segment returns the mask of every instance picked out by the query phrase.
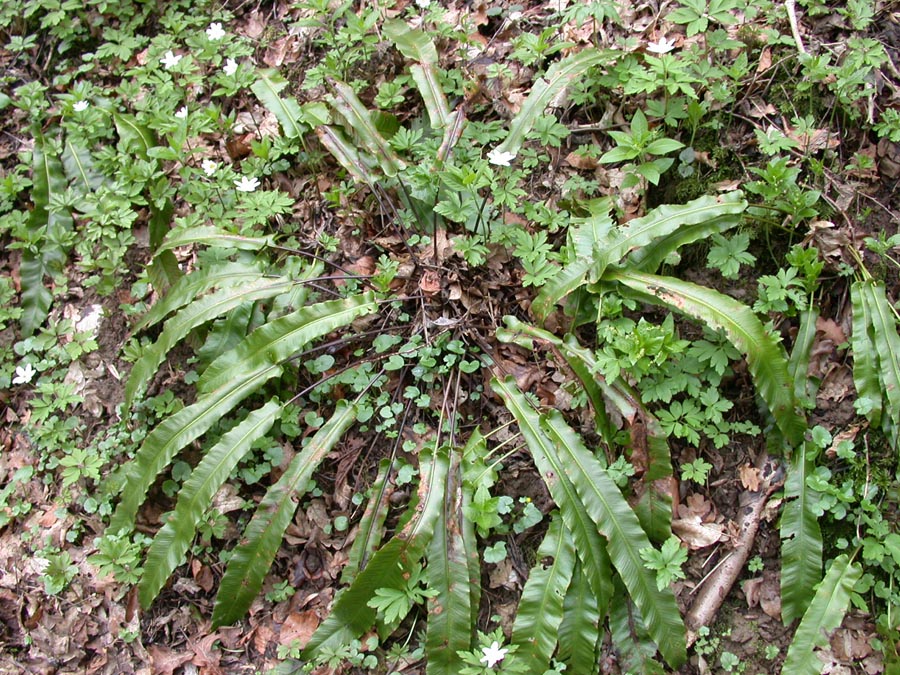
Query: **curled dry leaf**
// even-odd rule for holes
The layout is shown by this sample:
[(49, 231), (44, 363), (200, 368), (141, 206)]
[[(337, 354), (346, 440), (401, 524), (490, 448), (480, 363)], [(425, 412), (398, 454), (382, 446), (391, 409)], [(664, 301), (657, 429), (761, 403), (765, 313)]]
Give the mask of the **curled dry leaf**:
[(704, 523), (698, 515), (690, 515), (672, 521), (672, 531), (692, 550), (696, 550), (710, 546), (726, 539), (724, 526), (718, 523)]

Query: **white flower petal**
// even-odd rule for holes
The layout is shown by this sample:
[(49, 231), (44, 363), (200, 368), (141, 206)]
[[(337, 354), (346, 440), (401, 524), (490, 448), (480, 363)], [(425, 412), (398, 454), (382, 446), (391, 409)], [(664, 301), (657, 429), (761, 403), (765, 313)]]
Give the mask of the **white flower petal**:
[(259, 187), (260, 183), (259, 179), (255, 177), (242, 176), (240, 180), (235, 181), (235, 188), (241, 192), (254, 192)]
[(667, 53), (675, 48), (675, 39), (669, 40), (664, 35), (657, 43), (650, 42), (647, 46), (647, 51), (657, 54), (663, 54)]
[(30, 363), (27, 363), (23, 366), (17, 366), (15, 370), (15, 374), (12, 380), (12, 384), (26, 384), (31, 382), (37, 372)]
[(174, 67), (179, 63), (183, 56), (179, 54), (175, 54), (172, 50), (168, 50), (165, 54), (161, 60), (162, 65), (168, 70)]
[(80, 100), (73, 104), (73, 111), (78, 112), (82, 112), (86, 110), (89, 106), (88, 101), (84, 100)]
[(204, 172), (207, 176), (212, 176), (216, 171), (219, 165), (214, 161), (210, 159), (204, 159), (201, 163), (201, 167)]
[(483, 664), (484, 662), (488, 668), (493, 668), (494, 666), (502, 661), (509, 650), (508, 648), (500, 648), (499, 642), (495, 641), (488, 647), (482, 648), (483, 654), (480, 660)]
[(206, 30), (206, 35), (210, 41), (216, 41), (220, 40), (225, 37), (226, 33), (223, 28), (221, 23), (217, 22), (212, 22)]
[(229, 57), (223, 67), (223, 71), (225, 75), (231, 77), (237, 72), (238, 68), (238, 64), (235, 59)]
[(488, 153), (487, 158), (491, 164), (499, 166), (510, 166), (511, 161), (516, 157), (516, 153), (500, 151), (496, 148)]
[(174, 116), (179, 119), (186, 119), (188, 115), (188, 110), (186, 106), (182, 106), (179, 110), (175, 112)]

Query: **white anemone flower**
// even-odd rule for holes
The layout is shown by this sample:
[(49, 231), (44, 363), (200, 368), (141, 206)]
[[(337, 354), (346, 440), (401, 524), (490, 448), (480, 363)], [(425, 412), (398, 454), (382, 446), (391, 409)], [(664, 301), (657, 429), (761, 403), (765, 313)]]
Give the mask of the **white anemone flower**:
[(651, 42), (647, 44), (647, 51), (657, 54), (664, 54), (672, 51), (675, 47), (675, 39), (669, 40), (664, 36), (659, 39), (659, 42)]
[(223, 67), (223, 71), (225, 75), (231, 77), (237, 72), (238, 68), (238, 64), (236, 60), (232, 58), (227, 58), (224, 66)]
[(221, 22), (214, 22), (209, 25), (205, 32), (207, 36), (210, 41), (216, 41), (220, 40), (226, 36), (226, 33), (222, 26)]
[(13, 384), (26, 384), (31, 382), (37, 372), (30, 362), (23, 365), (25, 366), (17, 366), (12, 381)]
[(201, 167), (205, 174), (210, 177), (214, 175), (219, 165), (214, 161), (210, 159), (204, 159), (201, 163)]
[(483, 655), (480, 660), (481, 662), (485, 663), (488, 668), (492, 668), (503, 660), (509, 650), (506, 647), (501, 649), (498, 642), (494, 641), (489, 647), (483, 647)]
[(235, 181), (235, 189), (241, 192), (254, 192), (260, 185), (259, 179), (255, 177), (242, 176), (240, 180)]
[(80, 100), (73, 104), (73, 111), (78, 112), (82, 112), (86, 110), (89, 106), (88, 101), (84, 100)]
[(172, 50), (168, 50), (165, 54), (161, 60), (161, 64), (163, 65), (166, 70), (168, 70), (174, 67), (179, 63), (183, 56), (179, 54), (175, 54)]
[(516, 157), (516, 153), (501, 151), (497, 148), (496, 148), (488, 153), (487, 158), (490, 163), (497, 166), (510, 166), (511, 161)]
[(188, 115), (188, 110), (187, 106), (184, 106), (174, 113), (174, 116), (179, 119), (186, 119)]

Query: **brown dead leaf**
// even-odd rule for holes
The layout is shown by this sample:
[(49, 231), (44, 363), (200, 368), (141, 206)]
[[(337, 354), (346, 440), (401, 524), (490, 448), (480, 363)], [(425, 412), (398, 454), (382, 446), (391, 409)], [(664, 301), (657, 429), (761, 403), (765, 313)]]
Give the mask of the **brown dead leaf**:
[(702, 549), (725, 539), (724, 528), (720, 523), (704, 523), (698, 515), (691, 515), (687, 517), (672, 520), (672, 531), (692, 550)]
[(191, 658), (191, 663), (200, 668), (200, 672), (204, 675), (224, 675), (224, 671), (219, 666), (221, 655), (218, 650), (214, 647), (214, 643), (219, 640), (219, 635), (215, 631), (197, 641), (188, 640), (188, 647), (193, 650), (193, 654)]
[(433, 296), (437, 294), (441, 291), (441, 284), (439, 274), (433, 270), (426, 270), (422, 275), (419, 281), (419, 289), (427, 296)]
[(758, 64), (757, 63), (756, 73), (759, 74), (763, 73), (772, 67), (772, 55), (771, 48), (765, 47), (761, 52)]
[(757, 492), (760, 487), (760, 477), (759, 470), (748, 463), (743, 465), (739, 469), (739, 475), (741, 483), (744, 488), (753, 492)]
[(762, 118), (773, 115), (777, 115), (778, 111), (775, 106), (756, 97), (752, 97), (743, 101), (741, 105), (742, 112), (748, 117), (755, 118)]
[(598, 159), (592, 156), (588, 156), (582, 153), (572, 152), (566, 156), (564, 160), (568, 165), (580, 170), (595, 170), (599, 164)]
[(278, 640), (279, 644), (283, 645), (287, 645), (296, 640), (301, 648), (305, 646), (319, 625), (319, 618), (315, 611), (310, 609), (302, 612), (295, 612), (290, 614), (282, 625)]
[(745, 580), (740, 584), (746, 600), (748, 608), (753, 608), (759, 605), (761, 588), (763, 583), (763, 577), (757, 577)]
[(828, 129), (814, 129), (807, 132), (800, 132), (787, 126), (786, 131), (787, 136), (796, 141), (799, 145), (801, 150), (806, 153), (814, 153), (826, 149), (834, 149), (840, 146), (840, 140)]
[(285, 63), (292, 63), (296, 60), (300, 50), (300, 43), (296, 36), (292, 35), (286, 35), (275, 40), (268, 46), (262, 58), (263, 62), (267, 65), (273, 68), (277, 68), (281, 66)]
[(264, 14), (257, 9), (250, 13), (245, 22), (238, 26), (236, 30), (238, 34), (243, 35), (254, 40), (260, 38), (264, 33), (267, 27), (268, 23)]
[(819, 317), (816, 322), (816, 332), (821, 333), (824, 338), (830, 340), (836, 346), (846, 342), (847, 338), (842, 329), (834, 320)]
[(194, 579), (199, 587), (207, 593), (211, 591), (214, 586), (214, 576), (209, 566), (203, 565), (199, 560), (195, 559), (191, 563), (191, 569)]
[(175, 670), (191, 660), (192, 656), (190, 653), (180, 653), (163, 645), (152, 644), (147, 646), (147, 650), (151, 659), (152, 675), (174, 675)]
[(488, 574), (490, 588), (504, 587), (513, 590), (518, 590), (521, 586), (521, 580), (518, 574), (515, 570), (510, 559), (507, 558), (492, 566)]

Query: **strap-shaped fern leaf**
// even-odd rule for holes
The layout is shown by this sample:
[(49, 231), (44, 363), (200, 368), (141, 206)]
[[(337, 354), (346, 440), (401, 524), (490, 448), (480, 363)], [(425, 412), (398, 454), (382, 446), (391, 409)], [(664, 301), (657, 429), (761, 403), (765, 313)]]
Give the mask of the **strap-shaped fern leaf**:
[(111, 519), (110, 530), (114, 532), (131, 528), (138, 509), (155, 478), (172, 460), (177, 452), (201, 435), (242, 400), (259, 389), (266, 381), (281, 374), (281, 364), (309, 342), (330, 332), (375, 309), (377, 305), (371, 292), (345, 299), (325, 302), (303, 308), (257, 329), (237, 347), (222, 355), (211, 364), (204, 375), (212, 370), (216, 376), (212, 384), (203, 389), (197, 401), (164, 421), (149, 434), (131, 463), (119, 504)]
[(279, 480), (269, 488), (244, 532), (241, 543), (233, 552), (218, 592), (212, 618), (213, 627), (230, 624), (243, 616), (258, 593), (281, 543), (285, 531), (293, 518), (301, 497), (305, 494), (310, 477), (355, 419), (356, 408), (340, 400), (334, 413), (292, 460)]
[(67, 209), (50, 211), (51, 202), (66, 190), (67, 184), (63, 164), (55, 153), (54, 145), (45, 139), (39, 128), (34, 129), (35, 142), (32, 151), (32, 185), (31, 196), (33, 207), (28, 220), (28, 230), (34, 232), (44, 229), (40, 251), (36, 252), (26, 249), (23, 253), (19, 271), (22, 285), (21, 298), (22, 314), (20, 320), (23, 337), (30, 336), (46, 319), (53, 300), (52, 292), (45, 286), (44, 277), (61, 271), (68, 253), (58, 242), (66, 240), (64, 234), (73, 228), (73, 218)]
[(616, 591), (610, 606), (609, 617), (609, 625), (612, 641), (620, 655), (620, 666), (624, 672), (640, 675), (665, 675), (666, 671), (656, 659), (656, 646), (648, 634), (640, 614), (628, 597), (620, 579), (616, 578)]
[(558, 645), (557, 659), (566, 663), (568, 672), (575, 673), (593, 673), (597, 664), (597, 646), (600, 634), (599, 629), (601, 617), (607, 615), (608, 606), (600, 607), (582, 570), (582, 564), (577, 559), (571, 580), (564, 600), (563, 617), (558, 630)]
[(815, 494), (807, 485), (807, 478), (814, 468), (814, 450), (805, 442), (794, 451), (785, 485), (785, 498), (791, 500), (786, 502), (781, 519), (782, 555), (781, 589), (782, 599), (782, 618), (786, 626), (803, 615), (812, 600), (815, 586), (821, 578), (822, 567), (823, 541), (815, 507)]
[(405, 581), (404, 576), (424, 555), (442, 508), (449, 462), (446, 449), (439, 449), (433, 454), (424, 452), (420, 457), (420, 481), (418, 489), (419, 499), (415, 515), (398, 534), (376, 552), (364, 570), (358, 574), (353, 583), (336, 598), (330, 615), (318, 628), (303, 652), (303, 658), (311, 658), (322, 648), (336, 648), (358, 637), (371, 628), (376, 621), (376, 610), (367, 605), (379, 588), (402, 588)]
[(348, 128), (352, 129), (365, 148), (375, 156), (383, 172), (390, 177), (396, 176), (406, 165), (404, 161), (400, 159), (373, 123), (371, 115), (364, 105), (358, 98), (352, 88), (342, 82), (331, 81), (335, 94), (329, 97), (330, 102), (334, 109), (344, 120)]
[[(819, 315), (818, 309), (812, 308), (801, 313), (800, 324), (789, 359), (788, 368), (788, 374), (794, 385), (795, 396), (798, 401), (803, 402), (811, 401), (815, 395), (815, 384), (808, 376), (808, 372), (811, 352), (816, 332), (816, 325)], [(812, 407), (814, 403), (809, 403), (807, 407)]]
[(682, 280), (630, 270), (607, 271), (605, 278), (622, 284), (636, 292), (638, 296), (646, 301), (664, 305), (703, 322), (715, 329), (721, 329), (735, 347), (745, 355), (758, 392), (768, 407), (785, 438), (793, 445), (800, 443), (807, 427), (805, 419), (798, 408), (793, 385), (788, 374), (787, 359), (783, 349), (765, 329), (760, 321), (747, 306), (719, 292)]
[(374, 186), (377, 182), (375, 175), (371, 172), (369, 164), (374, 164), (374, 159), (369, 158), (365, 161), (353, 143), (349, 142), (339, 130), (329, 126), (317, 126), (315, 132), (323, 146), (331, 153), (342, 167), (358, 182)]
[(451, 448), (451, 462), (445, 487), (445, 500), (440, 514), (435, 523), (435, 530), (427, 552), (428, 563), (425, 572), (428, 590), (437, 591), (437, 595), (429, 599), (425, 649), (426, 653), (426, 675), (457, 675), (465, 664), (456, 652), (470, 650), (472, 640), (472, 614), (469, 573), (466, 546), (461, 527), (463, 522), (460, 456), (460, 450)]
[(388, 480), (392, 467), (392, 462), (388, 459), (383, 459), (380, 463), (376, 477), (373, 483), (373, 491), (354, 536), (347, 563), (342, 571), (340, 580), (342, 584), (351, 584), (360, 570), (364, 568), (370, 557), (381, 542), (384, 532), (384, 525), (389, 509), (389, 499)]
[[(478, 552), (475, 525), (471, 519), (463, 517), (461, 521), (461, 531), (466, 558), (468, 573), (471, 612), (470, 619), (470, 625), (475, 626), (478, 619), (481, 595), (481, 562)], [(478, 427), (475, 427), (463, 450), (463, 475), (465, 481), (465, 458), (470, 456), (483, 457), (487, 456), (487, 447), (486, 440)], [(473, 491), (464, 487), (462, 491), (462, 506), (464, 514), (472, 507)]]
[(218, 358), (205, 370), (197, 384), (198, 393), (206, 394), (217, 389), (234, 378), (235, 374), (263, 370), (273, 363), (280, 363), (294, 355), (298, 349), (313, 340), (348, 324), (360, 316), (374, 311), (377, 306), (374, 293), (366, 293), (345, 299), (324, 302), (305, 307), (293, 313), (262, 326), (254, 332), (236, 348)]
[(262, 277), (262, 272), (259, 265), (242, 262), (229, 262), (224, 264), (212, 265), (186, 276), (181, 277), (169, 290), (136, 324), (134, 332), (140, 331), (161, 321), (169, 314), (190, 303), (197, 297), (216, 287), (238, 286), (250, 283)]
[(495, 378), (492, 382), (492, 387), (504, 400), (505, 404), (516, 420), (537, 468), (551, 495), (559, 508), (561, 517), (574, 538), (577, 552), (589, 584), (601, 607), (606, 606), (612, 593), (612, 569), (607, 550), (607, 545), (578, 495), (572, 483), (567, 476), (553, 443), (541, 427), (539, 415), (528, 403), (524, 395), (511, 379), (499, 380)]
[[(682, 205), (665, 204), (653, 209), (645, 216), (632, 220), (624, 227), (610, 234), (609, 240), (595, 247), (594, 261), (591, 282), (599, 280), (608, 266), (616, 264), (631, 252), (640, 260), (642, 248), (651, 247), (646, 256), (653, 259), (667, 256), (671, 251), (668, 247), (678, 243), (678, 239), (665, 238), (683, 227), (707, 223), (720, 217), (741, 214), (748, 204), (739, 190), (716, 197), (704, 196)], [(656, 248), (651, 245), (657, 241)]]
[[(696, 242), (709, 239), (713, 234), (719, 234), (739, 225), (742, 215), (734, 214), (714, 218), (695, 223), (686, 224), (634, 251), (628, 257), (628, 265), (647, 272), (656, 272), (668, 256), (683, 246)], [(732, 195), (741, 195), (738, 191), (725, 196), (740, 200)]]
[(410, 66), (410, 73), (419, 90), (429, 116), (430, 124), (433, 129), (443, 129), (449, 126), (451, 120), (448, 102), (443, 92), (435, 66), (438, 62), (438, 51), (431, 38), (424, 31), (413, 29), (403, 21), (398, 19), (385, 21), (382, 32), (392, 40), (404, 57), (419, 62)]
[(251, 90), (268, 110), (272, 112), (281, 125), (285, 138), (292, 138), (299, 137), (302, 133), (301, 121), (303, 117), (303, 113), (296, 99), (292, 97), (281, 97), (280, 92), (287, 87), (288, 83), (275, 69), (259, 69), (257, 73), (257, 78), (251, 86)]
[(185, 482), (180, 492), (174, 511), (155, 537), (148, 551), (142, 576), (138, 586), (140, 602), (144, 608), (149, 607), (177, 566), (182, 564), (184, 556), (195, 536), (197, 527), (215, 494), (250, 448), (253, 442), (268, 432), (283, 407), (278, 401), (270, 401), (264, 407), (254, 411), (242, 422), (223, 436), (221, 440), (210, 449)]
[(890, 433), (895, 450), (900, 446), (900, 336), (897, 332), (896, 316), (886, 296), (884, 283), (877, 282), (859, 282), (861, 286), (860, 291), (867, 308), (867, 318), (871, 321), (870, 334), (872, 349), (877, 358), (879, 376), (887, 405), (882, 421), (883, 428)]
[(105, 176), (96, 170), (89, 150), (84, 146), (74, 143), (67, 137), (61, 159), (67, 176), (76, 194), (83, 195), (93, 192), (103, 185), (108, 182)]
[(870, 330), (873, 323), (869, 308), (869, 303), (864, 299), (866, 282), (857, 282), (851, 285), (852, 325), (853, 376), (858, 398), (867, 400), (869, 409), (866, 416), (872, 425), (877, 426), (881, 423), (883, 395), (881, 389), (878, 371), (878, 354), (872, 347), (872, 338)]
[(671, 589), (658, 590), (655, 573), (644, 566), (640, 552), (651, 544), (636, 515), (597, 459), (588, 451), (580, 437), (565, 422), (559, 412), (554, 410), (542, 416), (541, 426), (555, 444), (563, 466), (588, 512), (607, 541), (607, 549), (612, 562), (645, 621), (649, 635), (656, 643), (665, 660), (675, 669), (686, 660), (686, 645), (685, 628)]
[(862, 568), (845, 553), (835, 559), (825, 576), (819, 584), (814, 597), (800, 623), (789, 648), (781, 672), (785, 675), (819, 675), (822, 669), (823, 663), (816, 655), (814, 649), (827, 645), (829, 634), (840, 626), (849, 604), (852, 590), (862, 575)]
[(171, 349), (183, 338), (194, 329), (230, 311), (244, 303), (269, 298), (284, 292), (293, 282), (284, 278), (267, 279), (258, 277), (242, 285), (225, 287), (190, 303), (166, 322), (163, 330), (156, 342), (146, 349), (133, 367), (125, 386), (125, 406), (130, 407), (136, 397), (140, 396), (149, 381), (157, 371)]
[(609, 214), (612, 205), (609, 203), (605, 212), (601, 210), (570, 230), (570, 254), (572, 258), (560, 271), (543, 285), (530, 307), (531, 313), (540, 321), (544, 320), (558, 302), (571, 292), (583, 284), (593, 264), (594, 247), (607, 240), (614, 224)]
[(563, 524), (562, 518), (557, 512), (552, 519), (548, 531), (537, 552), (537, 562), (531, 569), (519, 603), (513, 629), (512, 642), (520, 647), (515, 655), (523, 660), (535, 672), (540, 672), (548, 667), (557, 645), (558, 630), (563, 619), (565, 595), (571, 581), (576, 559), (574, 540)]
[(223, 228), (211, 225), (191, 225), (173, 230), (156, 250), (156, 254), (182, 246), (201, 245), (216, 246), (255, 251), (274, 244), (274, 235), (252, 237), (237, 235)]
[(634, 443), (642, 443), (645, 447), (631, 449), (647, 456), (647, 465), (643, 478), (645, 484), (643, 493), (635, 510), (644, 529), (654, 541), (665, 541), (671, 534), (671, 498), (658, 488), (656, 481), (672, 475), (671, 455), (666, 437), (657, 420), (641, 403), (638, 394), (628, 385), (620, 381), (610, 385), (598, 373), (596, 359), (592, 352), (580, 345), (574, 336), (568, 334), (563, 340), (542, 329), (524, 323), (512, 316), (508, 316), (503, 318), (507, 328), (497, 330), (498, 339), (504, 342), (513, 342), (529, 349), (533, 347), (532, 338), (551, 344), (557, 349), (581, 381), (594, 408), (598, 429), (608, 444), (612, 444), (615, 431), (611, 425), (605, 409), (608, 401), (623, 418), (640, 425), (644, 433), (635, 435)]
[(554, 63), (547, 71), (544, 76), (536, 81), (518, 113), (511, 122), (507, 137), (497, 148), (497, 152), (517, 154), (527, 135), (543, 112), (564, 89), (593, 66), (602, 63), (610, 58), (612, 52), (593, 49), (587, 49)]

